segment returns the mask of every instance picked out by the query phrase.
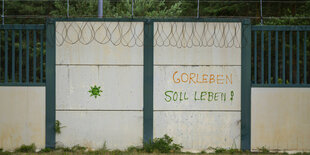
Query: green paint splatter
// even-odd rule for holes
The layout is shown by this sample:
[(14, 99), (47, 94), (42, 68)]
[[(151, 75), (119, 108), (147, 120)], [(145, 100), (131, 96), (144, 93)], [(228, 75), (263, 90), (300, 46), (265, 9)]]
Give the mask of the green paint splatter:
[(88, 92), (90, 93), (90, 96), (95, 96), (93, 97), (98, 98), (96, 97), (101, 95), (99, 94), (104, 91), (100, 90), (101, 87), (99, 85), (98, 88), (95, 84), (95, 86), (91, 86), (91, 88)]
[(233, 101), (234, 93), (234, 91), (231, 91), (231, 96), (230, 100)]

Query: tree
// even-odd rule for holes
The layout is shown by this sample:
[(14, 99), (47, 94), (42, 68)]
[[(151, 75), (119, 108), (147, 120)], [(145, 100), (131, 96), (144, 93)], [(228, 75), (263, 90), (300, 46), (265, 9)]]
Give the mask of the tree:
[[(169, 6), (166, 5), (165, 0), (135, 0), (134, 5), (134, 15), (139, 17), (143, 16), (152, 17), (178, 16), (181, 15), (182, 11), (181, 5), (183, 1), (180, 1)], [(76, 1), (70, 2), (69, 13), (70, 11), (70, 17), (96, 17), (97, 13), (98, 1), (96, 0), (91, 0), (87, 1)], [(110, 1), (104, 0), (103, 9), (103, 13), (105, 17), (131, 17), (131, 9), (132, 5), (130, 0), (122, 0), (114, 4)], [(50, 15), (54, 16), (58, 16), (62, 17), (67, 14), (67, 6), (65, 1), (56, 0), (55, 4), (55, 10), (51, 11)]]

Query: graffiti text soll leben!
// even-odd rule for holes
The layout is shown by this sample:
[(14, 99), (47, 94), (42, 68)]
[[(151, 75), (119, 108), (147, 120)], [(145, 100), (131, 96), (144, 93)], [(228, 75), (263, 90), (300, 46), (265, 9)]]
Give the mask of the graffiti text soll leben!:
[(217, 101), (226, 102), (227, 99), (232, 102), (234, 98), (234, 91), (230, 91), (230, 93), (222, 92), (201, 91), (195, 91), (192, 94), (184, 91), (177, 92), (179, 91), (173, 91), (169, 90), (165, 92), (165, 101), (168, 102), (180, 102), (189, 100), (191, 98), (195, 101), (209, 101), (207, 102)]

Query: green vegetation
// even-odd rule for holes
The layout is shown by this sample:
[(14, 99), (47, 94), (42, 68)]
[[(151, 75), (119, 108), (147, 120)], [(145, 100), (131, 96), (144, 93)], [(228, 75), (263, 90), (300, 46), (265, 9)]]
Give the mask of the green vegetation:
[(56, 134), (60, 134), (61, 132), (61, 128), (64, 128), (66, 126), (61, 126), (61, 122), (58, 120), (56, 120), (55, 125), (55, 132)]
[(49, 148), (43, 148), (45, 149), (41, 149), (40, 152), (41, 153), (46, 153), (54, 151), (53, 150)]
[(15, 148), (15, 152), (23, 152), (21, 153), (35, 152), (36, 148), (35, 144), (33, 143), (30, 145), (23, 145), (20, 147), (16, 149)]
[[(36, 153), (36, 148), (34, 144), (28, 145), (23, 145), (15, 150), (15, 152), (1, 152), (4, 150), (0, 149), (0, 155), (21, 154), (64, 154), (68, 155), (79, 154), (88, 154), (95, 155), (99, 154), (118, 155), (122, 155), (145, 154), (181, 154), (179, 155), (186, 154), (267, 154), (287, 154), (286, 152), (282, 153), (276, 152), (271, 152), (265, 147), (258, 148), (258, 152), (254, 152), (242, 151), (238, 149), (234, 149), (230, 148), (231, 149), (219, 148), (220, 147), (214, 148), (209, 148), (207, 149), (214, 153), (207, 153), (204, 151), (199, 152), (201, 153), (181, 152), (182, 145), (172, 143), (173, 139), (167, 135), (162, 136), (164, 137), (154, 139), (153, 142), (146, 143), (143, 147), (130, 147), (126, 150), (123, 151), (119, 150), (111, 150), (107, 149), (106, 143), (99, 149), (95, 150), (91, 150), (85, 147), (78, 145), (71, 147), (62, 147), (54, 149), (46, 148), (41, 150), (41, 151)], [(310, 155), (309, 153), (298, 152), (300, 153), (295, 153), (295, 155)]]
[(238, 153), (242, 153), (242, 151), (238, 149), (234, 149), (230, 148), (231, 149), (219, 148), (214, 148), (214, 152), (217, 153), (231, 154)]
[(258, 148), (258, 151), (262, 153), (269, 153), (270, 151), (265, 147), (260, 147), (262, 148)]
[(56, 150), (64, 152), (84, 152), (88, 149), (87, 148), (79, 145), (76, 145), (70, 148), (71, 147), (64, 147), (56, 148)]
[[(48, 17), (58, 17), (67, 18), (67, 2), (62, 0), (48, 1), (37, 1), (33, 0), (27, 1), (15, 0), (13, 1), (5, 1), (5, 23), (10, 24), (26, 24), (45, 23), (45, 19)], [(310, 20), (306, 20), (310, 15), (310, 1), (298, 2), (289, 1), (291, 2), (273, 1), (274, 2), (263, 1), (263, 17), (273, 17), (271, 18), (264, 18), (264, 25), (310, 25)], [(134, 7), (134, 17), (197, 17), (197, 4), (196, 0), (181, 0), (177, 1), (159, 0), (135, 0)], [(201, 0), (199, 8), (200, 17), (251, 17), (253, 24), (260, 24), (260, 5), (259, 1), (246, 1), (242, 2), (238, 1), (227, 1), (223, 2), (217, 1), (210, 2), (205, 0)], [(97, 17), (98, 0), (74, 0), (70, 2), (69, 13), (69, 17)], [(107, 0), (103, 0), (103, 17), (131, 17), (131, 0), (119, 0), (115, 1)], [(282, 17), (280, 18), (273, 18), (275, 17)]]
[(167, 135), (166, 134), (161, 138), (156, 138), (151, 142), (145, 143), (143, 149), (143, 151), (150, 153), (156, 152), (165, 153), (173, 153), (180, 152), (183, 147), (182, 145), (173, 143), (173, 139)]

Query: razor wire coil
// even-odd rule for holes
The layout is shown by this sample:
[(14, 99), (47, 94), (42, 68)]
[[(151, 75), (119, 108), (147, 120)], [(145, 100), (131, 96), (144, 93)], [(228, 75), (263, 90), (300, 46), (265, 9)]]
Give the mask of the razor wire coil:
[[(230, 48), (232, 47), (237, 48), (241, 47), (241, 23), (228, 23), (196, 22), (154, 22), (154, 47), (174, 47), (181, 48), (204, 47)], [(143, 23), (139, 22), (56, 22), (56, 45), (61, 46), (65, 44), (73, 45), (79, 43), (85, 45), (95, 42), (101, 44), (111, 43), (115, 46), (121, 46), (131, 47), (135, 46), (142, 47), (144, 44), (144, 34)]]

